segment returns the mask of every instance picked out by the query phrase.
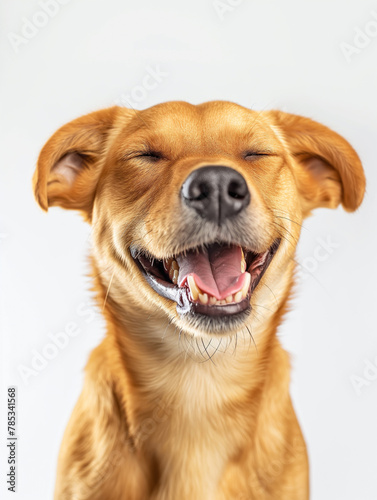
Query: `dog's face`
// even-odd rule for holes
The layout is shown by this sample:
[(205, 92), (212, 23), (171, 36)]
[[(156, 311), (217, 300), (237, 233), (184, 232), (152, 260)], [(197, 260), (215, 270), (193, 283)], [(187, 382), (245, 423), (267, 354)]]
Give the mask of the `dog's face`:
[(124, 308), (128, 305), (146, 313), (160, 311), (182, 330), (195, 336), (229, 334), (269, 319), (288, 293), (294, 266), (293, 258), (303, 219), (316, 207), (337, 207), (341, 202), (348, 211), (355, 210), (362, 201), (365, 181), (360, 161), (351, 146), (336, 133), (309, 119), (276, 111), (258, 113), (228, 102), (211, 102), (196, 106), (181, 102), (171, 102), (137, 112), (115, 107), (85, 116), (62, 127), (42, 149), (34, 179), (36, 196), (43, 209), (53, 205), (81, 210), (93, 226), (94, 256), (99, 272), (103, 274), (106, 286), (114, 287), (114, 300)]

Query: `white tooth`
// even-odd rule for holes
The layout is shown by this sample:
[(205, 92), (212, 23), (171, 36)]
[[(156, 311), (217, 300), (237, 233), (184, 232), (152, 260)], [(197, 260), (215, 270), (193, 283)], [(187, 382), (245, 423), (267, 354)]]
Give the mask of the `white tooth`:
[(247, 295), (249, 289), (251, 278), (251, 277), (250, 273), (246, 273), (246, 277), (245, 282), (241, 290), (242, 298), (245, 298)]
[(175, 271), (176, 270), (179, 271), (179, 267), (177, 261), (173, 260), (171, 265)]
[(242, 247), (241, 250), (241, 273), (244, 273), (246, 270), (246, 262), (244, 253)]
[(212, 296), (210, 296), (209, 299), (209, 303), (210, 305), (214, 305), (218, 302), (217, 301), (216, 297)]
[(225, 300), (227, 304), (228, 303), (231, 303), (233, 299), (232, 295), (228, 295), (230, 296), (227, 296)]
[(174, 272), (172, 280), (174, 284), (177, 284), (178, 280), (178, 278), (179, 272), (176, 270), (174, 270)]
[(205, 306), (208, 302), (208, 295), (206, 293), (202, 294), (199, 293), (199, 299), (200, 303), (204, 304)]
[(198, 300), (199, 294), (200, 293), (198, 288), (192, 275), (190, 275), (187, 280), (190, 290), (191, 295), (193, 300)]
[(169, 271), (169, 277), (172, 281), (173, 279), (174, 273), (174, 269), (171, 267)]
[(234, 295), (234, 302), (238, 303), (239, 302), (242, 300), (242, 292), (240, 291), (238, 292)]

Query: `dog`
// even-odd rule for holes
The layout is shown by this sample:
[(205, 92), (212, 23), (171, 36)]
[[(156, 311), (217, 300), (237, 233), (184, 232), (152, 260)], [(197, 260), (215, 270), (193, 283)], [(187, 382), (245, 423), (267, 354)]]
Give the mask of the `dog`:
[(64, 125), (51, 137), (41, 151), (33, 179), (36, 200), (46, 212), (51, 205), (79, 211), (92, 226), (93, 248), (91, 262), (96, 296), (107, 323), (107, 333), (101, 344), (93, 351), (87, 364), (84, 387), (65, 432), (59, 456), (55, 500), (268, 500), (305, 500), (309, 498), (309, 478), (306, 446), (292, 406), (289, 390), (290, 362), (275, 333), (288, 307), (294, 281), (295, 251), (303, 221), (317, 207), (337, 208), (340, 204), (351, 213), (362, 203), (366, 181), (358, 155), (345, 139), (322, 124), (303, 117), (275, 110), (257, 112), (230, 102), (216, 101), (197, 105), (181, 102), (168, 102), (140, 111), (115, 106), (89, 114)]

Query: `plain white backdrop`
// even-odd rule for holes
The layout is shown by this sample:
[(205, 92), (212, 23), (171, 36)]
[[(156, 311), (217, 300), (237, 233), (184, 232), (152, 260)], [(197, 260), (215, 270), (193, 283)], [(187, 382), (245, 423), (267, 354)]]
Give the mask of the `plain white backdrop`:
[[(376, 239), (377, 35), (377, 2), (362, 1), (236, 0), (145, 1), (49, 0), (1, 1), (1, 182), (0, 186), (1, 332), (0, 497), (24, 500), (47, 500), (52, 498), (57, 455), (64, 428), (81, 389), (83, 369), (90, 351), (104, 336), (104, 323), (99, 313), (92, 309), (87, 257), (90, 250), (90, 229), (77, 214), (53, 208), (45, 215), (32, 198), (31, 179), (39, 151), (51, 134), (62, 124), (85, 113), (117, 103), (141, 109), (166, 100), (187, 100), (193, 104), (216, 99), (230, 100), (255, 109), (277, 108), (316, 119), (345, 136), (359, 153), (365, 167), (368, 185), (365, 201), (356, 214), (321, 209), (304, 224), (297, 257), (301, 265), (292, 308), (278, 334), (292, 356), (292, 397), (309, 448), (312, 500), (377, 500), (377, 383), (376, 270)], [(6, 386), (18, 386), (18, 482), (16, 495), (6, 492)], [(74, 328), (76, 335), (48, 361), (38, 363), (38, 371), (26, 378), (21, 376), (59, 332)]]

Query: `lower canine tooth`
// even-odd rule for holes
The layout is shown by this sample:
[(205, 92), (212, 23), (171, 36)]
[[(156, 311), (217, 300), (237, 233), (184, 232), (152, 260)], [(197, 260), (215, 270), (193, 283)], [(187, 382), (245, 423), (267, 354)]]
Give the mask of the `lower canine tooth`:
[(199, 294), (200, 293), (198, 288), (193, 277), (194, 276), (188, 276), (188, 279), (187, 279), (190, 290), (191, 295), (193, 300), (198, 300)]
[(242, 289), (241, 288), (242, 298), (245, 298), (247, 295), (249, 289), (251, 278), (251, 277), (250, 273), (246, 273), (246, 277), (244, 285)]
[(205, 306), (208, 302), (208, 295), (206, 293), (202, 294), (199, 293), (199, 299), (200, 303), (204, 304)]
[(241, 291), (237, 292), (234, 296), (234, 302), (236, 302), (236, 303), (241, 301), (242, 297), (242, 292)]
[(243, 250), (241, 247), (241, 273), (244, 273), (246, 270), (246, 262)]
[(174, 270), (174, 272), (172, 280), (174, 284), (177, 284), (178, 280), (178, 278), (179, 272), (176, 270)]

